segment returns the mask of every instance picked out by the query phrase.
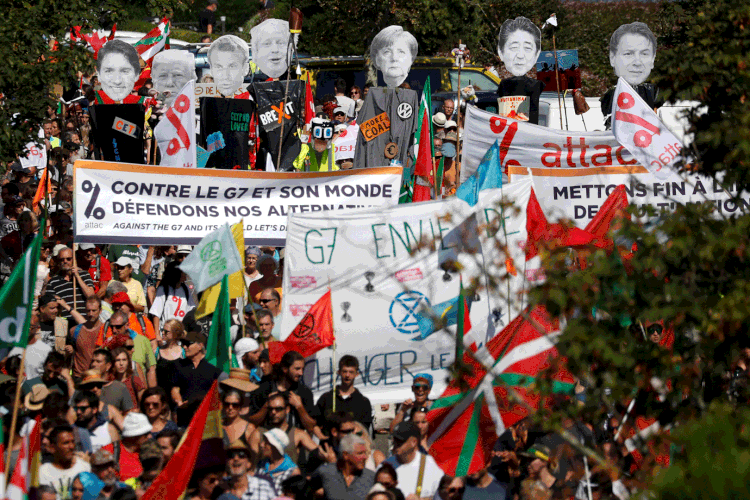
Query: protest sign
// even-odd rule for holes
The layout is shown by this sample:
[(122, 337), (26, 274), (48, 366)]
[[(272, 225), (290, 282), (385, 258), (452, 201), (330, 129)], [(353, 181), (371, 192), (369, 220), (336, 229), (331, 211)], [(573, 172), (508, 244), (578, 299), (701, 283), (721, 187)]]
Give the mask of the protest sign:
[[(442, 391), (455, 350), (454, 336), (457, 315), (450, 312), (450, 302), (456, 303), (461, 284), (479, 283), (477, 294), (469, 298), (471, 324), (481, 330), (479, 337), (482, 342), (499, 327), (506, 325), (523, 305), (526, 222), (526, 210), (533, 182), (529, 179), (501, 189), (488, 189), (480, 192), (478, 202), (474, 207), (457, 198), (374, 210), (369, 209), (309, 214), (296, 213), (290, 216), (285, 259), (282, 329), (282, 340), (298, 325), (312, 306), (330, 287), (332, 291), (333, 318), (337, 350), (359, 358), (361, 373), (354, 384), (375, 404), (410, 398), (413, 375), (420, 372), (432, 373), (435, 381), (435, 395)], [(318, 395), (331, 389), (336, 370), (331, 349), (324, 349), (306, 361), (305, 382)], [(499, 204), (514, 201), (521, 211), (506, 211)], [(443, 316), (444, 325), (437, 319)]]
[(196, 244), (206, 235), (225, 223), (233, 224), (244, 217), (245, 244), (281, 246), (285, 245), (287, 216), (291, 213), (366, 207), (385, 207), (397, 204), (401, 177), (401, 167), (392, 167), (324, 173), (290, 173), (193, 169), (177, 167), (162, 167), (80, 160), (75, 163), (76, 242), (164, 245), (183, 244)]
[[(741, 208), (710, 180), (693, 175), (684, 178), (673, 169), (665, 179), (660, 179), (643, 167), (624, 146), (620, 145), (611, 132), (577, 132), (556, 130), (504, 118), (472, 107), (467, 107), (467, 127), (461, 176), (463, 182), (475, 171), (487, 150), (496, 140), (500, 141), (500, 162), (508, 169), (511, 183), (528, 175), (528, 167), (535, 178), (535, 190), (541, 206), (551, 219), (563, 216), (575, 221), (581, 227), (585, 227), (601, 204), (617, 185), (625, 184), (630, 203), (639, 209), (639, 214), (643, 213), (643, 206), (650, 205), (656, 209), (673, 210), (679, 204), (709, 201), (716, 204), (720, 212), (732, 214)], [(736, 193), (736, 187), (732, 186), (729, 193)]]
[(108, 161), (135, 163), (145, 163), (144, 152), (144, 139), (143, 128), (145, 121), (145, 113), (142, 105), (134, 104), (109, 104), (107, 105), (94, 105), (90, 109), (95, 152), (98, 158)]
[(161, 152), (161, 166), (180, 166), (188, 168), (193, 168), (197, 166), (197, 159), (195, 139), (195, 112), (191, 102), (194, 91), (194, 80), (189, 80), (181, 89), (172, 101), (172, 105), (167, 109), (164, 115), (166, 119), (161, 120), (154, 128), (154, 134)]
[(200, 99), (200, 144), (210, 155), (206, 164), (207, 168), (236, 169), (247, 170), (249, 161), (248, 136), (252, 117), (255, 111), (255, 103), (249, 100), (241, 99), (204, 98)]
[(350, 124), (346, 129), (341, 132), (333, 142), (335, 153), (334, 155), (336, 160), (353, 159), (358, 135), (360, 129), (358, 124)]
[[(252, 92), (257, 106), (258, 122), (261, 141), (266, 147), (277, 170), (289, 170), (293, 168), (293, 162), (301, 152), (301, 143), (296, 129), (304, 122), (305, 88), (305, 82), (298, 80), (292, 81), (274, 81), (253, 83)], [(279, 147), (281, 147), (281, 163), (277, 166)]]

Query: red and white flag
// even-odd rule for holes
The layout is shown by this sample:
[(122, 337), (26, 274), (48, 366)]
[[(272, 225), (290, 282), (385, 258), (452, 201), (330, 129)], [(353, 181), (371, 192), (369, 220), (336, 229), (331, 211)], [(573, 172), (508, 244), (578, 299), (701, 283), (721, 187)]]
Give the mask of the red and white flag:
[(626, 148), (639, 162), (659, 179), (666, 179), (673, 171), (673, 166), (681, 157), (680, 151), (683, 147), (682, 143), (670, 132), (654, 111), (623, 78), (619, 78), (615, 93), (612, 112), (612, 131), (618, 142)]
[(161, 50), (166, 50), (170, 48), (169, 38), (171, 25), (169, 18), (163, 18), (159, 24), (150, 31), (140, 40), (134, 44), (135, 48), (139, 55), (147, 64), (150, 68), (152, 58)]
[(192, 79), (183, 87), (171, 106), (167, 110), (164, 116), (154, 129), (154, 133), (161, 152), (161, 160), (160, 165), (193, 168), (197, 166), (195, 136), (195, 112), (193, 104), (195, 83)]

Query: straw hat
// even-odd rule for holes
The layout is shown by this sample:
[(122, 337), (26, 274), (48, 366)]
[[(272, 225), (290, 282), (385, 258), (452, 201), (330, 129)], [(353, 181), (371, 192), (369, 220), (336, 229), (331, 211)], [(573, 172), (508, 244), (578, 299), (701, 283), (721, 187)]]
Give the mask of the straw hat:
[(229, 377), (221, 382), (223, 385), (234, 388), (246, 393), (248, 392), (252, 392), (258, 388), (258, 385), (250, 381), (250, 370), (235, 368), (231, 368), (230, 371)]
[(26, 396), (24, 401), (24, 405), (27, 410), (32, 411), (41, 410), (45, 400), (50, 394), (49, 389), (43, 384), (36, 384)]

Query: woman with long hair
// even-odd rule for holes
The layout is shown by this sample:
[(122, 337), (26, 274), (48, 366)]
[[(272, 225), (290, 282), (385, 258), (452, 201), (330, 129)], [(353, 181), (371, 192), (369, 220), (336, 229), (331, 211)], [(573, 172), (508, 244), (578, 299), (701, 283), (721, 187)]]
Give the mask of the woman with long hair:
[(185, 349), (180, 343), (185, 332), (183, 324), (179, 321), (175, 319), (170, 319), (163, 324), (155, 355), (157, 361), (156, 368), (157, 383), (161, 386), (165, 386), (170, 380), (172, 370), (173, 366), (176, 361), (185, 357)]
[(114, 379), (119, 381), (127, 387), (135, 406), (138, 406), (142, 394), (146, 388), (145, 382), (134, 370), (134, 364), (131, 357), (130, 350), (126, 347), (118, 347), (112, 350), (112, 356), (114, 361), (112, 372)]
[(153, 440), (162, 430), (178, 430), (177, 424), (169, 418), (170, 411), (168, 404), (166, 392), (160, 387), (152, 387), (145, 390), (142, 395), (140, 403), (140, 411), (147, 417), (149, 422), (152, 426), (151, 437)]

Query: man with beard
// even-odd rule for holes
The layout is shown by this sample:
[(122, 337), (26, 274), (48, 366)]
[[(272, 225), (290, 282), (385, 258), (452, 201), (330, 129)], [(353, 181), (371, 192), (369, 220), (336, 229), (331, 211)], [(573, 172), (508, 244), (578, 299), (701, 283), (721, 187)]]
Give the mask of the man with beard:
[(95, 451), (120, 440), (119, 432), (116, 427), (100, 414), (99, 410), (100, 402), (99, 397), (92, 392), (88, 391), (77, 392), (73, 399), (76, 416), (76, 425), (81, 428), (87, 430), (90, 436), (92, 446)]
[(236, 440), (226, 451), (227, 458), (226, 469), (228, 476), (229, 489), (218, 500), (271, 500), (278, 497), (269, 478), (257, 477), (251, 473), (250, 451), (244, 443), (240, 440)]
[(124, 488), (130, 489), (130, 487), (118, 480), (119, 470), (118, 466), (112, 453), (105, 449), (100, 449), (91, 455), (91, 463), (92, 471), (100, 480), (104, 482), (104, 486), (100, 492), (98, 500), (105, 500), (111, 498), (112, 494), (119, 489)]
[(248, 420), (256, 426), (263, 425), (269, 413), (269, 398), (271, 394), (278, 392), (286, 393), (293, 408), (290, 415), (292, 425), (303, 427), (309, 432), (324, 437), (315, 422), (316, 411), (313, 398), (312, 391), (303, 384), (301, 380), (304, 368), (304, 357), (296, 351), (289, 351), (283, 355), (282, 359), (274, 368), (274, 373), (271, 379), (261, 383), (260, 387), (251, 394), (250, 408)]

